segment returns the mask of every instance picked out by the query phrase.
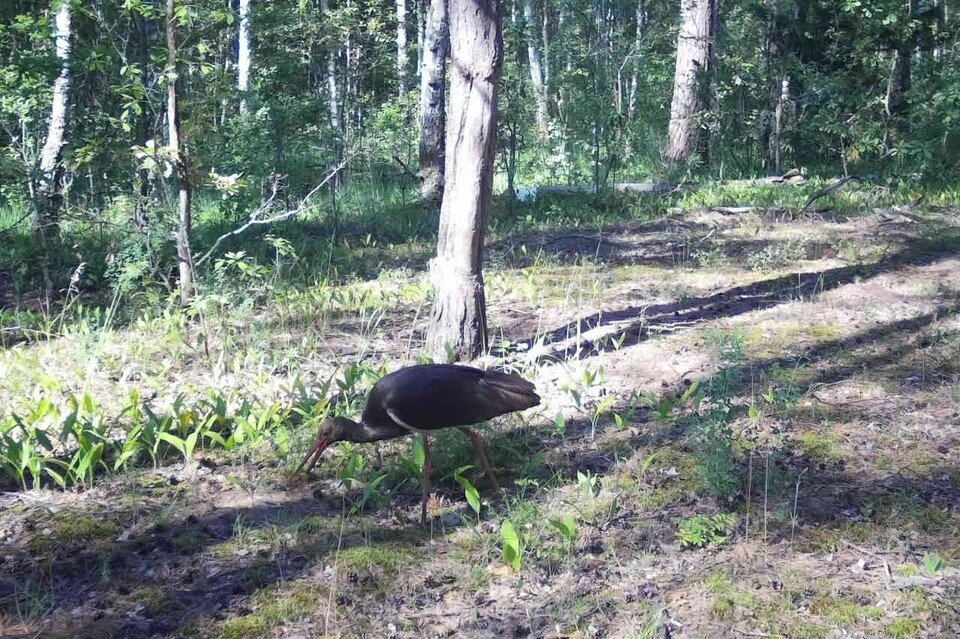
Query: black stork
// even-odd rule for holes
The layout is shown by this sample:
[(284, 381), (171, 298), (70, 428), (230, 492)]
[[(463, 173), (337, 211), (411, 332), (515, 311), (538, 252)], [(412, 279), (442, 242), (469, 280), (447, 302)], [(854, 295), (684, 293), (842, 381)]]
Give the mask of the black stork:
[(421, 520), (425, 524), (430, 472), (432, 465), (429, 444), (429, 432), (455, 426), (469, 438), (495, 489), (500, 490), (486, 455), (481, 437), (468, 427), (504, 414), (522, 410), (538, 405), (540, 401), (533, 384), (514, 374), (451, 364), (425, 364), (402, 368), (381, 378), (370, 391), (359, 423), (340, 416), (328, 418), (321, 424), (317, 438), (293, 474), (297, 476), (305, 466), (307, 474), (315, 466), (324, 450), (334, 442), (343, 441), (366, 443), (418, 434), (422, 436), (424, 454)]

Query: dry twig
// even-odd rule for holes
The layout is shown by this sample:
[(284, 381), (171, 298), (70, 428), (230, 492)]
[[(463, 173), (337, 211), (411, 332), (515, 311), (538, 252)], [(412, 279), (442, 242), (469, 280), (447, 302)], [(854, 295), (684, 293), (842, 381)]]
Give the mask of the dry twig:
[(241, 226), (220, 236), (203, 256), (194, 262), (196, 266), (201, 265), (211, 257), (222, 242), (228, 238), (241, 234), (251, 227), (257, 225), (266, 225), (287, 219), (304, 212), (310, 199), (314, 195), (340, 172), (353, 156), (347, 156), (319, 183), (302, 199), (299, 205), (295, 208), (265, 219), (259, 219), (261, 215), (269, 209), (277, 194), (276, 188), (269, 198), (258, 207), (250, 216), (248, 221)]

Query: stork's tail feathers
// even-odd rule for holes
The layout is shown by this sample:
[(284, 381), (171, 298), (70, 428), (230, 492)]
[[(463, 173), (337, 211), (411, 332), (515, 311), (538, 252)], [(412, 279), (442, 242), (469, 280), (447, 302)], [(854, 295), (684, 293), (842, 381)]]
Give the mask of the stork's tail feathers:
[(494, 400), (500, 414), (523, 410), (538, 405), (541, 401), (534, 384), (514, 374), (491, 370), (486, 370), (481, 382), (487, 387), (490, 398)]

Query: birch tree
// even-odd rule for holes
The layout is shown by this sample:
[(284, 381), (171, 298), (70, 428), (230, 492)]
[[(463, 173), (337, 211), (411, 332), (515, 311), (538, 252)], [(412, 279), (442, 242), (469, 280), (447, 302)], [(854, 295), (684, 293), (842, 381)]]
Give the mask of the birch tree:
[(627, 112), (628, 118), (632, 120), (635, 116), (637, 95), (639, 85), (640, 65), (639, 61), (641, 48), (646, 27), (647, 14), (646, 5), (646, 0), (637, 0), (635, 15), (635, 30), (633, 46), (631, 53), (633, 59), (632, 64), (632, 72), (629, 86)]
[(408, 58), (406, 24), (406, 0), (396, 0), (396, 18), (397, 22), (396, 39), (396, 72), (399, 95), (402, 97), (407, 91), (407, 72)]
[(435, 206), (441, 202), (443, 191), (444, 170), (446, 65), (449, 46), (449, 30), (447, 10), (447, 0), (430, 0), (428, 4), (422, 56), (420, 108), (421, 118), (421, 131), (419, 147), (421, 186), (421, 198), (425, 205)]
[(539, 40), (541, 36), (538, 27), (540, 26), (532, 0), (524, 0), (523, 7), (525, 26), (525, 35), (531, 80), (534, 90), (538, 136), (541, 142), (547, 142), (550, 136), (549, 123), (549, 115), (547, 89), (545, 81), (544, 64)]
[(62, 199), (63, 177), (63, 149), (67, 142), (70, 95), (72, 82), (71, 67), (71, 0), (59, 0), (54, 22), (55, 53), (59, 66), (59, 71), (53, 85), (50, 115), (45, 143), (40, 155), (38, 183), (32, 221), (33, 232), (45, 244), (48, 239), (57, 238), (59, 227), (59, 212)]
[(239, 5), (237, 71), (237, 89), (241, 96), (240, 113), (247, 113), (247, 99), (246, 95), (250, 89), (252, 53), (251, 34), (251, 6), (252, 0), (239, 0)]
[(192, 297), (194, 280), (192, 259), (190, 251), (190, 238), (192, 223), (192, 192), (187, 167), (187, 158), (181, 134), (178, 87), (181, 83), (179, 76), (176, 31), (177, 13), (176, 0), (167, 0), (165, 20), (167, 47), (167, 66), (166, 70), (167, 94), (168, 151), (175, 170), (178, 193), (178, 226), (175, 237), (179, 277), (179, 290), (182, 303), (187, 304)]

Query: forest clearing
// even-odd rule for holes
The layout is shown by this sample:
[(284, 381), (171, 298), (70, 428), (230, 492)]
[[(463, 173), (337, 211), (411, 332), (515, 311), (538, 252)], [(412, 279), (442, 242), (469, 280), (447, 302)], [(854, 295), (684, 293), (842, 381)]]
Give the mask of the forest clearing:
[[(792, 637), (871, 636), (953, 636), (958, 630), (958, 439), (960, 435), (958, 368), (960, 265), (954, 252), (960, 227), (955, 206), (879, 205), (888, 195), (855, 190), (838, 196), (831, 211), (792, 221), (784, 212), (802, 196), (781, 191), (770, 205), (734, 215), (716, 212), (697, 195), (654, 220), (507, 235), (492, 242), (489, 316), (504, 352), (489, 359), (533, 379), (544, 400), (540, 407), (486, 428), (490, 456), (508, 488), (500, 500), (474, 469), (469, 444), (457, 434), (440, 433), (434, 446), (436, 487), (428, 529), (418, 527), (418, 458), (408, 439), (373, 448), (343, 444), (311, 481), (291, 484), (286, 477), (315, 430), (304, 425), (330, 395), (355, 414), (365, 388), (385, 370), (415, 362), (427, 319), (423, 309), (426, 274), (412, 262), (355, 285), (305, 290), (315, 315), (302, 322), (297, 300), (271, 290), (272, 269), (213, 300), (201, 325), (177, 311), (126, 326), (104, 326), (94, 315), (53, 340), (11, 348), (3, 353), (3, 403), (9, 406), (45, 394), (96, 398), (78, 408), (78, 420), (143, 424), (172, 417), (191, 431), (221, 420), (221, 408), (250, 400), (244, 423), (251, 441), (229, 451), (202, 436), (187, 461), (171, 446), (156, 463), (98, 479), (90, 490), (8, 492), (3, 498), (5, 636), (288, 636), (662, 636), (665, 627), (692, 636), (737, 636), (743, 632)], [(510, 521), (519, 536), (518, 570), (504, 560), (501, 522)], [(137, 389), (151, 395), (152, 415), (132, 415)], [(25, 423), (59, 423), (66, 411), (50, 408)], [(458, 476), (480, 491), (481, 510), (473, 512)], [(718, 191), (715, 202), (743, 204)]]
[(0, 639), (616, 638), (949, 639), (960, 637), (960, 250), (960, 8), (955, 0), (767, 0), (720, 3), (715, 0), (6, 0), (0, 4)]

